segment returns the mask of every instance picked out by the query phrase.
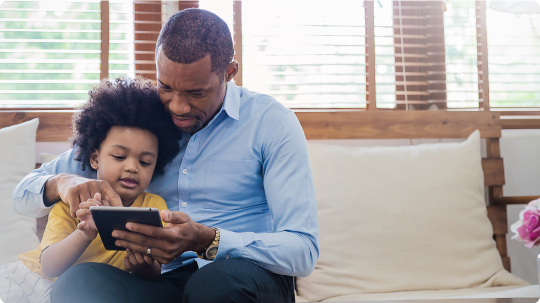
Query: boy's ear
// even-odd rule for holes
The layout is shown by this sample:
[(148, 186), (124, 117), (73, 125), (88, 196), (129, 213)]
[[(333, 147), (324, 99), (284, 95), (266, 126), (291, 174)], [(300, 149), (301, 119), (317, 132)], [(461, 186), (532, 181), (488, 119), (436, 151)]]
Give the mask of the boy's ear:
[(100, 151), (96, 150), (91, 154), (90, 159), (90, 163), (92, 168), (96, 170), (98, 169), (98, 162), (99, 152)]

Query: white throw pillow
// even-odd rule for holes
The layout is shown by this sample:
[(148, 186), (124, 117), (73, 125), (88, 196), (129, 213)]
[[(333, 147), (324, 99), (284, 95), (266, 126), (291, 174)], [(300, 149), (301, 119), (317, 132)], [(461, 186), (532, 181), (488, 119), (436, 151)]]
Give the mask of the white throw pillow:
[(0, 264), (16, 261), (18, 254), (34, 249), (40, 244), (36, 234), (36, 219), (19, 215), (14, 212), (11, 203), (11, 196), (14, 189), (20, 180), (35, 168), (36, 147), (35, 149), (36, 131), (39, 123), (39, 119), (33, 119), (33, 120), (16, 125), (0, 129), (0, 226), (1, 230), (0, 235)]
[(504, 270), (492, 236), (492, 227), (485, 207), (479, 131), (475, 131), (465, 142), (430, 144), (396, 147), (354, 147), (327, 145), (308, 142), (318, 204), (320, 231), (320, 257), (313, 273), (309, 277), (297, 279), (297, 294), (311, 302), (346, 295), (421, 290), (437, 290), (519, 284), (523, 281)]

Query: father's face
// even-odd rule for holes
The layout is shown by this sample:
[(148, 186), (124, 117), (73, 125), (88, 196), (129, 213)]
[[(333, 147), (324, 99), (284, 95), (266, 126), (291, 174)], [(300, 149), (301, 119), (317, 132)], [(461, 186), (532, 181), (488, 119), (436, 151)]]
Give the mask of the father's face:
[(198, 131), (208, 123), (218, 111), (223, 101), (226, 90), (226, 82), (230, 81), (234, 76), (238, 68), (236, 61), (230, 64), (225, 75), (225, 81), (221, 83), (220, 78), (217, 74), (211, 71), (211, 60), (209, 55), (200, 60), (190, 64), (183, 64), (171, 61), (166, 57), (162, 51), (159, 51), (156, 61), (158, 85), (158, 90), (160, 98), (165, 107), (170, 113), (176, 126), (183, 131), (192, 133)]

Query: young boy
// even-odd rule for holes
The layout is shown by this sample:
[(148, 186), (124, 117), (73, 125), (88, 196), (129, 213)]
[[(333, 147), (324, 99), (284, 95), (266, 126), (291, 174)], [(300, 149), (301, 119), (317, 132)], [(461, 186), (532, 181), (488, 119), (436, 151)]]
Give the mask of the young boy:
[[(179, 150), (178, 144), (179, 136), (169, 114), (165, 110), (161, 103), (154, 84), (141, 78), (131, 79), (118, 78), (112, 82), (105, 80), (89, 92), (90, 100), (82, 107), (82, 111), (74, 116), (72, 144), (76, 151), (76, 161), (80, 161), (82, 170), (88, 169), (97, 170), (97, 179), (107, 181), (120, 197), (124, 207), (153, 207), (162, 210), (166, 209), (166, 203), (161, 197), (144, 192), (154, 175), (162, 174), (165, 165), (172, 160)], [(89, 211), (90, 206), (101, 205), (101, 197), (97, 193), (93, 199), (82, 202), (75, 218), (71, 217), (69, 205), (62, 202), (55, 204), (51, 211), (41, 244), (35, 250), (19, 255), (17, 262), (0, 266), (0, 302), (50, 302), (49, 294), (55, 279), (72, 266), (80, 263), (89, 262), (105, 263), (125, 270), (148, 279), (158, 279), (160, 274), (160, 265), (149, 256), (130, 251), (109, 251), (104, 248)]]

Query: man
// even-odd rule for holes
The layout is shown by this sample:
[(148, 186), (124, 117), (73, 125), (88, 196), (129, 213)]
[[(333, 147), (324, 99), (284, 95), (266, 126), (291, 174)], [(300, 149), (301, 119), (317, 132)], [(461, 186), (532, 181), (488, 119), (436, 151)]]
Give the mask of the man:
[[(156, 62), (159, 95), (177, 127), (184, 133), (180, 142), (180, 153), (166, 169), (164, 175), (154, 178), (147, 190), (164, 198), (171, 211), (161, 214), (168, 227), (159, 228), (129, 223), (126, 227), (133, 232), (115, 231), (116, 244), (149, 256), (163, 264), (161, 278), (156, 282), (147, 281), (106, 265), (89, 263), (74, 266), (58, 279), (51, 294), (53, 302), (145, 302), (153, 301), (183, 302), (285, 302), (294, 300), (293, 276), (308, 276), (318, 260), (318, 226), (316, 202), (305, 137), (295, 114), (269, 96), (255, 93), (234, 85), (231, 81), (238, 71), (238, 63), (233, 60), (234, 51), (230, 33), (224, 21), (214, 14), (200, 9), (188, 9), (177, 13), (168, 20), (161, 31), (156, 46)], [(75, 161), (73, 151), (68, 151), (52, 162), (44, 165), (23, 179), (13, 193), (13, 207), (19, 213), (37, 217), (47, 214), (50, 206), (60, 200), (69, 204), (73, 215), (78, 208), (78, 204), (98, 192), (112, 205), (119, 205), (118, 197), (106, 182), (95, 180), (95, 172), (81, 171)]]

